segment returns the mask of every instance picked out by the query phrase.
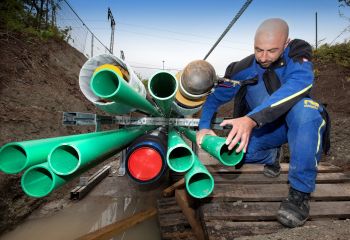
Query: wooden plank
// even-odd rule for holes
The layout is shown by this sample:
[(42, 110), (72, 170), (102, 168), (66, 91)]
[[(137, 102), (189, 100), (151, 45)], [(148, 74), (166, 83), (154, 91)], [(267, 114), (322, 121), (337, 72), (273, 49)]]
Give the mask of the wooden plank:
[[(229, 167), (221, 165), (210, 165), (206, 166), (209, 172), (213, 173), (214, 172), (229, 172), (250, 173), (262, 173), (263, 171), (264, 165), (262, 164), (244, 164), (241, 168), (237, 169), (234, 167)], [(318, 167), (318, 172), (342, 172), (342, 168), (326, 163), (321, 163)], [(287, 163), (281, 163), (281, 168), (282, 173), (287, 173), (289, 169), (289, 164)]]
[[(221, 184), (217, 184), (214, 189), (213, 194), (208, 198), (201, 200), (205, 202), (212, 201), (236, 201), (240, 200), (245, 201), (280, 201), (287, 197), (289, 186), (286, 184), (256, 184), (252, 185), (248, 184), (243, 185)], [(341, 183), (337, 184), (316, 184), (316, 191), (312, 195), (312, 199), (315, 200), (329, 201), (334, 200), (350, 200), (350, 183)]]
[(179, 231), (180, 232), (163, 233), (162, 236), (162, 240), (184, 240), (182, 239), (189, 240), (197, 240), (197, 239), (191, 230), (192, 229), (188, 229), (181, 232)]
[(194, 234), (197, 238), (199, 240), (205, 240), (206, 238), (205, 234), (201, 225), (200, 221), (196, 215), (195, 211), (191, 206), (191, 199), (187, 194), (184, 189), (178, 189), (176, 190), (175, 191), (175, 198), (182, 211), (190, 225)]
[[(261, 173), (212, 173), (212, 175), (216, 184), (229, 184), (227, 183), (234, 184), (264, 184), (271, 183), (275, 184), (288, 183), (288, 175), (285, 173), (283, 173), (279, 176), (275, 178), (270, 178), (265, 176)], [(350, 176), (346, 174), (336, 172), (338, 173), (318, 173), (316, 183), (339, 183), (350, 182)], [(176, 180), (175, 176), (173, 179)], [(181, 179), (183, 177), (179, 176)]]
[(170, 198), (161, 198), (157, 200), (157, 204), (159, 207), (163, 207), (164, 205), (164, 207), (174, 205), (178, 204), (177, 203), (174, 197)]
[(116, 235), (137, 224), (141, 223), (141, 222), (154, 216), (157, 214), (157, 210), (154, 208), (152, 208), (145, 211), (136, 214), (132, 216), (122, 220), (106, 226), (100, 229), (77, 238), (77, 240), (106, 240), (110, 239)]
[(186, 218), (182, 212), (182, 211), (175, 213), (158, 215), (158, 217), (159, 223), (162, 228), (165, 227), (180, 225), (183, 225), (190, 226)]
[(158, 211), (160, 215), (165, 215), (175, 213), (181, 212), (181, 209), (177, 204), (175, 205), (165, 207), (161, 207), (160, 209), (158, 206)]
[[(202, 201), (206, 202), (211, 201), (236, 201), (240, 200), (245, 201), (280, 201), (287, 197), (288, 193), (289, 186), (286, 184), (246, 184), (242, 185), (238, 184), (237, 185), (229, 184), (217, 184), (214, 189), (213, 194), (207, 198), (202, 200)], [(316, 184), (316, 191), (311, 195), (313, 200), (327, 201), (338, 200), (336, 201), (346, 200), (350, 200), (350, 183), (341, 183), (337, 184)]]
[(276, 232), (281, 229), (285, 229), (285, 227), (279, 223), (275, 221), (265, 222), (234, 222), (227, 220), (210, 220), (205, 222), (206, 229), (208, 233), (209, 240), (226, 239), (234, 239), (238, 237), (245, 236), (249, 236), (267, 234)]
[[(220, 220), (243, 221), (255, 221), (268, 220), (266, 221), (276, 220), (276, 214), (280, 205), (280, 202), (235, 202), (237, 203), (227, 202), (215, 203), (211, 203), (205, 204), (200, 208), (204, 221), (213, 220)], [(310, 202), (310, 219), (331, 218), (345, 219), (350, 217), (350, 201), (338, 201), (336, 202)]]
[[(244, 236), (250, 236), (267, 234), (274, 233), (278, 231), (286, 228), (282, 225), (276, 221), (254, 222), (234, 222), (226, 220), (212, 220), (206, 222), (206, 226), (209, 236), (209, 240), (226, 239), (233, 239)], [(304, 226), (309, 227), (307, 226), (312, 226), (316, 223), (320, 223), (325, 220), (318, 220), (316, 221), (307, 221)]]
[(110, 171), (111, 168), (108, 164), (100, 169), (90, 177), (89, 178), (87, 184), (84, 186), (78, 186), (71, 191), (70, 195), (70, 199), (76, 200), (80, 200), (85, 196), (100, 182), (106, 177), (107, 177)]
[[(220, 164), (221, 165), (210, 165), (206, 166), (209, 172), (214, 175), (215, 174), (237, 174), (242, 173), (247, 174), (245, 173), (254, 174), (262, 174), (263, 172), (264, 165), (262, 164), (245, 164), (238, 169), (234, 167), (230, 167), (224, 166)], [(344, 171), (339, 167), (326, 163), (321, 163), (318, 167), (318, 173), (336, 173)], [(179, 181), (180, 179), (184, 177), (184, 174), (171, 171), (170, 177), (173, 182)], [(281, 163), (281, 173), (283, 174), (287, 174), (289, 169), (289, 164), (287, 163)]]
[(183, 187), (184, 187), (185, 183), (185, 180), (182, 176), (178, 181), (169, 187), (163, 190), (163, 194), (162, 192), (163, 197), (167, 197), (174, 196), (175, 189), (177, 189)]

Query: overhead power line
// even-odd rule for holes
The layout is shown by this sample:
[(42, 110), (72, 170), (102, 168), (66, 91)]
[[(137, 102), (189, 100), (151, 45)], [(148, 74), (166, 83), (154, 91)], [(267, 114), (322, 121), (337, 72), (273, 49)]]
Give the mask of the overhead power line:
[(65, 0), (64, 1), (71, 10), (81, 22), (92, 35), (92, 37), (93, 35), (95, 39), (96, 38), (101, 45), (104, 46), (105, 49), (109, 52), (110, 52), (110, 48), (109, 50), (100, 40), (100, 39), (97, 38), (95, 34), (91, 31), (80, 17), (71, 6), (68, 2), (69, 1)]
[(340, 34), (338, 35), (331, 41), (330, 45), (331, 45), (342, 35), (347, 31), (350, 31), (350, 26), (347, 26), (346, 28), (342, 30)]
[[(160, 70), (164, 70), (164, 68), (158, 67), (160, 68), (155, 67), (151, 67), (137, 66), (131, 65), (131, 67), (135, 68), (150, 69)], [(170, 68), (165, 68), (165, 70), (182, 71), (180, 70), (182, 69)]]
[(253, 0), (247, 0), (245, 3), (236, 15), (232, 20), (225, 30), (221, 35), (218, 40), (217, 40), (213, 46), (209, 51), (204, 58), (205, 61), (207, 58), (219, 43), (231, 28), (234, 24), (240, 17), (250, 4)]

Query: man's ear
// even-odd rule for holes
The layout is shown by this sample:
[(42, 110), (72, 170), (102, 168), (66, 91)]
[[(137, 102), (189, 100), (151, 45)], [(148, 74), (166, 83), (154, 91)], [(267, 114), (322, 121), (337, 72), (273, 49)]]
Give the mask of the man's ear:
[(289, 37), (286, 41), (285, 46), (284, 44), (284, 49), (287, 47), (290, 41), (290, 39)]

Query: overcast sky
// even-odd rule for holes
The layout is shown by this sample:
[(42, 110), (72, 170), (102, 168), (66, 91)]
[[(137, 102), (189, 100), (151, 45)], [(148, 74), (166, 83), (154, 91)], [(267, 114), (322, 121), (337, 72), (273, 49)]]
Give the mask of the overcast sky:
[[(206, 54), (245, 2), (245, 0), (210, 0), (143, 1), (125, 0), (121, 1), (113, 0), (68, 0), (72, 6), (86, 24), (105, 45), (109, 47), (111, 30), (107, 17), (107, 8), (110, 7), (116, 22), (114, 54), (120, 56), (120, 50), (124, 51), (127, 62), (133, 66), (136, 72), (140, 73), (147, 78), (158, 70), (149, 68), (163, 68), (163, 60), (165, 69), (181, 69), (192, 60), (203, 59)], [(218, 75), (223, 75), (226, 67), (229, 63), (243, 58), (253, 52), (253, 39), (256, 28), (265, 18), (277, 17), (285, 19), (289, 25), (291, 38), (301, 38), (315, 46), (315, 12), (318, 11), (318, 38), (322, 43), (340, 42), (350, 38), (350, 31), (345, 32), (336, 38), (350, 23), (348, 19), (339, 16), (339, 10), (350, 18), (350, 7), (339, 8), (338, 0), (254, 0), (249, 7), (207, 59), (214, 67)]]

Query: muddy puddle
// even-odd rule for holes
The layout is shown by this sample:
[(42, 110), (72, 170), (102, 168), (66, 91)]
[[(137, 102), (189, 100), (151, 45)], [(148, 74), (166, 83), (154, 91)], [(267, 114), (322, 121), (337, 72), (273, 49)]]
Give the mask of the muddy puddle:
[[(118, 189), (122, 188), (130, 190), (121, 194), (117, 191), (112, 191), (106, 192), (106, 188), (111, 189), (109, 186), (114, 183), (110, 178), (91, 194), (82, 200), (73, 202), (69, 200), (65, 200), (67, 204), (60, 210), (47, 210), (43, 207), (35, 212), (23, 223), (10, 232), (5, 234), (0, 237), (1, 240), (16, 240), (20, 239), (31, 240), (48, 240), (67, 240), (76, 238), (110, 224), (155, 206), (156, 202), (156, 197), (152, 194), (135, 194), (139, 192), (123, 184), (119, 184)], [(155, 240), (160, 239), (160, 234), (156, 217), (154, 217), (139, 224), (116, 236), (111, 239), (118, 240), (138, 239), (149, 240)], [(59, 201), (58, 205), (63, 205)]]

